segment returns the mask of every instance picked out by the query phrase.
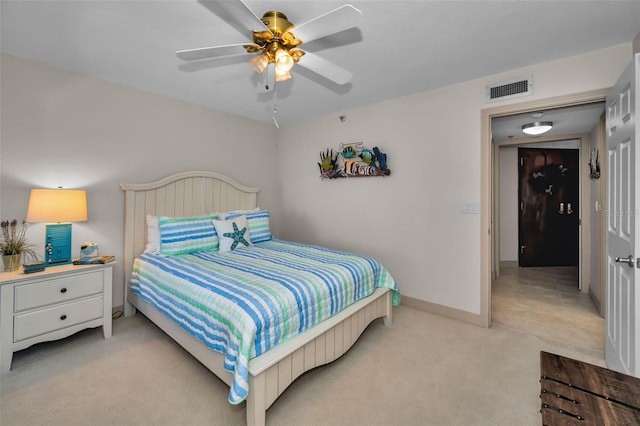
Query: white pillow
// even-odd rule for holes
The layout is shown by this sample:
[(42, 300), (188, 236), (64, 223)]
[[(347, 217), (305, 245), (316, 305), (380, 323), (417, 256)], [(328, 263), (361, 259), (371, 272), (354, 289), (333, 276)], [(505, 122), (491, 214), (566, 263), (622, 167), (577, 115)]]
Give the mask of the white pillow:
[(227, 216), (232, 215), (240, 215), (260, 211), (260, 207), (256, 207), (255, 209), (244, 209), (228, 211), (221, 213), (219, 213), (220, 218), (223, 219), (227, 219)]
[(211, 220), (214, 226), (220, 242), (219, 247), (219, 252), (226, 252), (234, 250), (238, 248), (245, 248), (253, 245), (250, 237), (248, 224), (246, 216), (243, 215), (236, 218), (228, 220)]
[(159, 254), (160, 250), (160, 233), (159, 228), (158, 217), (149, 214), (146, 216), (147, 230), (147, 244), (144, 253)]

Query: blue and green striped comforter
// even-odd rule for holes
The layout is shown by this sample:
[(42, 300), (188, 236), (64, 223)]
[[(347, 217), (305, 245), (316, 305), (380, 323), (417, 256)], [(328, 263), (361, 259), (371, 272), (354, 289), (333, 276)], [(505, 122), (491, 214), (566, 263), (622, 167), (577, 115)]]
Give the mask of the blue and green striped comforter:
[(221, 352), (225, 357), (225, 368), (234, 375), (229, 394), (229, 402), (236, 404), (244, 400), (248, 393), (248, 366), (249, 360), (330, 317), (356, 301), (371, 294), (378, 286), (393, 289), (393, 302), (398, 305), (400, 298), (397, 286), (389, 272), (379, 263), (368, 257), (312, 246), (273, 239), (230, 252), (205, 251), (171, 257), (143, 254), (135, 260), (130, 284), (131, 290), (213, 350)]

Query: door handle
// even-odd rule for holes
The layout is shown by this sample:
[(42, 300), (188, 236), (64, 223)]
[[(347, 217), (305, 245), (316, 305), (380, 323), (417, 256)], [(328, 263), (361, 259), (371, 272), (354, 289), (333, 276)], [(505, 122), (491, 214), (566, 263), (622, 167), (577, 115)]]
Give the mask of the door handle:
[(617, 257), (615, 258), (615, 262), (620, 263), (627, 263), (630, 267), (634, 267), (634, 263), (635, 263), (632, 255), (629, 255), (629, 256), (625, 258)]

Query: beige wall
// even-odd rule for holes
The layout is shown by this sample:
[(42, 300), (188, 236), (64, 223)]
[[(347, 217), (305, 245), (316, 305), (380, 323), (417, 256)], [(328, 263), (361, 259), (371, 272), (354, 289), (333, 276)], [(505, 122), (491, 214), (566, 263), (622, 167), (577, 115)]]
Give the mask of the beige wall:
[(500, 242), (499, 247), (500, 251), (499, 256), (499, 261), (518, 261), (519, 257), (518, 250), (518, 211), (517, 207), (518, 199), (518, 170), (517, 166), (518, 158), (518, 146), (504, 146), (499, 149), (498, 165), (499, 169), (499, 234)]
[[(534, 78), (534, 95), (505, 102), (503, 104), (542, 99), (612, 86), (631, 57), (631, 42), (607, 49), (496, 75), (410, 96), (316, 118), (301, 124), (280, 129), (278, 140), (281, 163), (279, 179), (282, 191), (282, 236), (289, 239), (325, 244), (374, 256), (387, 266), (406, 296), (476, 314), (480, 313), (481, 291), (480, 262), (480, 215), (460, 213), (462, 203), (480, 203), (480, 121), (482, 109), (501, 105), (485, 103), (485, 85), (530, 75)], [(339, 143), (361, 141), (370, 146), (378, 146), (387, 153), (392, 174), (387, 178), (365, 178), (321, 181), (315, 164), (322, 149), (339, 147)], [(347, 122), (339, 122), (338, 115), (347, 115)]]
[[(0, 218), (25, 218), (30, 187), (53, 187), (82, 188), (87, 190), (89, 222), (73, 224), (73, 253), (78, 256), (80, 243), (87, 240), (99, 242), (101, 254), (115, 254), (120, 262), (114, 274), (114, 306), (123, 305), (122, 253), (123, 247), (124, 194), (119, 187), (121, 182), (133, 183), (150, 181), (175, 172), (199, 169), (217, 171), (234, 178), (245, 185), (260, 187), (259, 205), (274, 212), (274, 232), (278, 233), (279, 191), (274, 170), (277, 162), (275, 129), (271, 126), (206, 108), (11, 56), (2, 54), (1, 61), (1, 177)], [(35, 223), (29, 230), (29, 239), (44, 248), (44, 226)]]

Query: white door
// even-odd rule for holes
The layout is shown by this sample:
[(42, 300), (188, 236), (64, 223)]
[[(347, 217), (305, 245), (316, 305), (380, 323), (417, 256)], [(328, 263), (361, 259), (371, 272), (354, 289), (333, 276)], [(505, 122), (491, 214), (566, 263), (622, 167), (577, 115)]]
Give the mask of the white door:
[(607, 209), (606, 213), (607, 231), (607, 266), (605, 356), (608, 367), (614, 370), (640, 377), (640, 293), (634, 286), (640, 282), (637, 256), (640, 256), (640, 222), (638, 218), (640, 203), (639, 188), (635, 181), (640, 175), (640, 155), (636, 145), (638, 138), (638, 115), (636, 91), (639, 85), (640, 54), (636, 54), (633, 60), (622, 75), (607, 98), (606, 107), (607, 127)]

